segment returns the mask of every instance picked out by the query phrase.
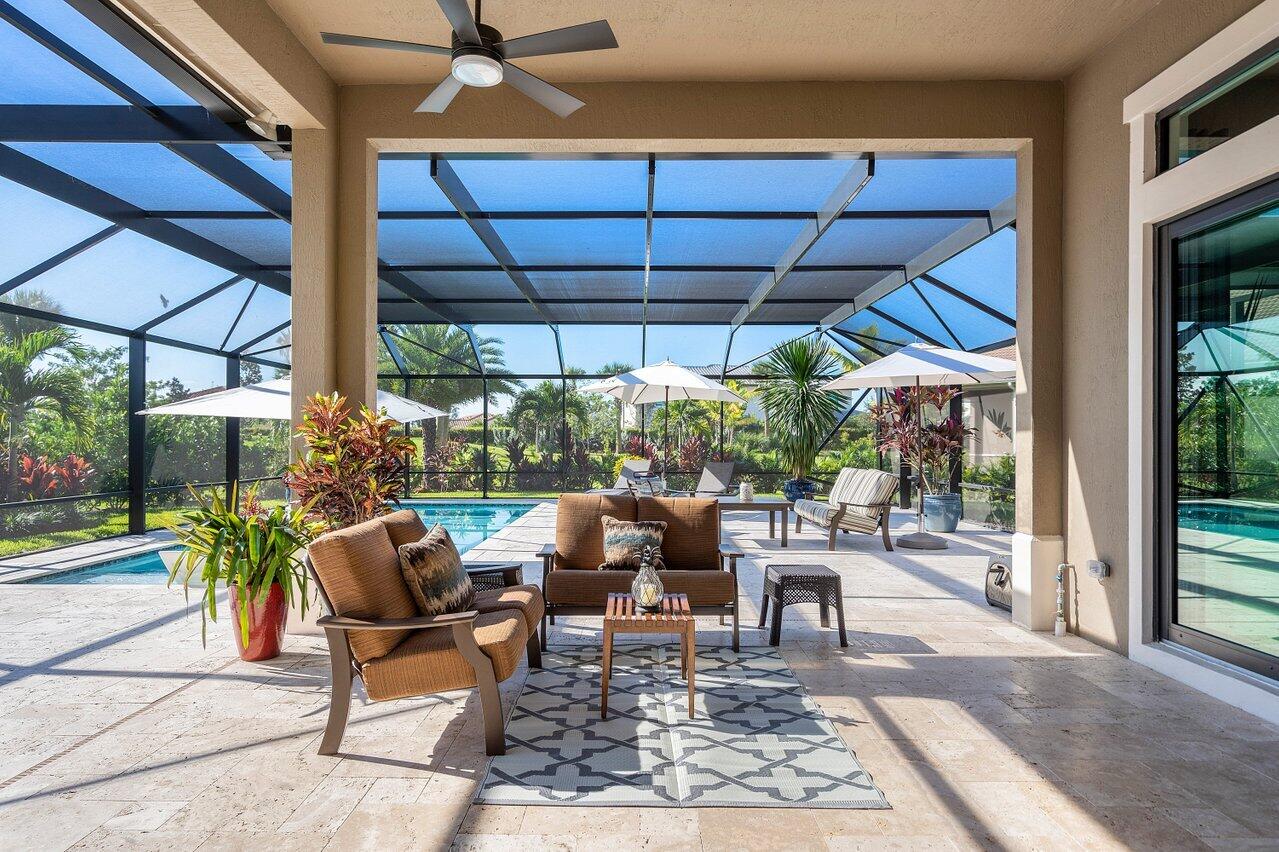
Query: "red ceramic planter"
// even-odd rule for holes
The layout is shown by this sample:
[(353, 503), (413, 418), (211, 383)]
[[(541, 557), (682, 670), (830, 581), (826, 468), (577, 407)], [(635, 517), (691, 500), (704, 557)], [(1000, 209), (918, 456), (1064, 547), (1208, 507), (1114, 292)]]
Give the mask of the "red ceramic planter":
[(249, 641), (246, 648), (239, 620), (239, 588), (233, 585), (228, 589), (232, 620), (232, 630), (240, 657), (246, 661), (259, 661), (271, 659), (280, 654), (288, 615), (288, 607), (282, 587), (276, 582), (271, 587), (265, 600), (259, 601), (251, 597), (249, 604)]

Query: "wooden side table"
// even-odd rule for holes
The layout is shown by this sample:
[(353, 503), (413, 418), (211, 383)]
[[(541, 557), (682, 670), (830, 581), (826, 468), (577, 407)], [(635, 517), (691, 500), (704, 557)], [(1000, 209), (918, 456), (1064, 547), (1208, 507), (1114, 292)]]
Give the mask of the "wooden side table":
[(687, 681), (689, 704), (689, 719), (694, 718), (695, 648), (695, 621), (686, 594), (664, 594), (661, 612), (645, 613), (637, 607), (631, 595), (622, 593), (609, 593), (603, 624), (603, 656), (601, 682), (601, 718), (607, 718), (609, 689), (612, 661), (613, 637), (615, 633), (679, 633), (681, 637), (681, 674)]

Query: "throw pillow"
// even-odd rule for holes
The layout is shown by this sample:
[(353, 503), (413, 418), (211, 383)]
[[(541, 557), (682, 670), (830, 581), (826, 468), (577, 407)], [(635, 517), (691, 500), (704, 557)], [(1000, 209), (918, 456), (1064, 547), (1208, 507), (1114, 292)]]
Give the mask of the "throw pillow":
[(436, 524), (421, 540), (402, 545), (398, 549), (401, 571), (421, 615), (430, 616), (467, 610), (474, 603), (474, 592), (471, 580), (464, 568), (458, 552), (448, 532), (443, 526)]
[(603, 546), (605, 562), (598, 566), (599, 570), (639, 570), (643, 548), (647, 546), (653, 548), (652, 565), (657, 570), (663, 570), (664, 564), (660, 550), (667, 523), (663, 521), (640, 521), (636, 522), (622, 521), (606, 514), (601, 517), (603, 528)]

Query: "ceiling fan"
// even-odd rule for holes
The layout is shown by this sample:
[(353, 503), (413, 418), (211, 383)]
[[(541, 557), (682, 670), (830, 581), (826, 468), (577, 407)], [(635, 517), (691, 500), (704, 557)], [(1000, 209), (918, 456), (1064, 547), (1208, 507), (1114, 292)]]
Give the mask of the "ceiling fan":
[(452, 46), (448, 47), (369, 37), (322, 32), (321, 37), (326, 44), (379, 48), (452, 57), (451, 72), (414, 111), (443, 113), (463, 86), (492, 87), (504, 81), (561, 117), (566, 117), (584, 105), (582, 101), (508, 61), (525, 57), (616, 48), (618, 44), (607, 20), (600, 20), (506, 40), (497, 29), (479, 22), (481, 0), (476, 0), (474, 15), (466, 0), (436, 0), (453, 29)]

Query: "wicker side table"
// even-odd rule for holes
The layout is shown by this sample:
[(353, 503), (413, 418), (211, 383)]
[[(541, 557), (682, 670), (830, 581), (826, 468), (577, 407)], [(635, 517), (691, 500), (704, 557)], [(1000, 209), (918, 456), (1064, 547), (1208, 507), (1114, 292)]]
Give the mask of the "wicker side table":
[(818, 603), (820, 608), (820, 622), (822, 627), (829, 627), (829, 608), (834, 607), (837, 615), (840, 646), (847, 647), (847, 642), (840, 577), (834, 570), (822, 565), (769, 565), (766, 569), (759, 627), (763, 629), (768, 618), (770, 603), (772, 604), (772, 617), (769, 644), (776, 647), (780, 642), (782, 612), (784, 607), (802, 603)]
[(464, 563), (464, 567), (471, 579), (473, 589), (476, 591), (501, 589), (511, 586), (523, 584), (522, 564), (517, 562), (507, 562), (505, 563)]

